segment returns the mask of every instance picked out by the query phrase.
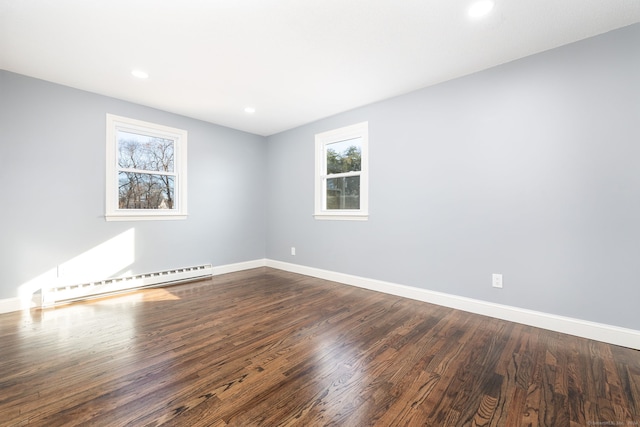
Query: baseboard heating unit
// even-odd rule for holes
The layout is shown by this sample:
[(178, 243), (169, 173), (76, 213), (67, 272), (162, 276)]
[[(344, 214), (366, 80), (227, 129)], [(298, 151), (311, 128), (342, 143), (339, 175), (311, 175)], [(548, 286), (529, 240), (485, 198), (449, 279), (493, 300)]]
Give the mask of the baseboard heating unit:
[(213, 265), (207, 264), (191, 267), (173, 269), (164, 271), (109, 279), (79, 284), (56, 285), (42, 289), (42, 295), (41, 304), (43, 308), (50, 307), (63, 303), (100, 297), (147, 287), (174, 284), (213, 276)]

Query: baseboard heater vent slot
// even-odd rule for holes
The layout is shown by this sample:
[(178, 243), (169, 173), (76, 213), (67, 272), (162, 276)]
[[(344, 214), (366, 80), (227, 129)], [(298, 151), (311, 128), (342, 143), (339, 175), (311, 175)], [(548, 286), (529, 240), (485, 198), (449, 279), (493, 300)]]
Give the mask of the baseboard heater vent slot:
[(212, 264), (175, 269), (152, 273), (109, 279), (81, 284), (58, 286), (42, 289), (42, 307), (50, 307), (57, 304), (93, 298), (154, 286), (174, 284), (213, 276)]

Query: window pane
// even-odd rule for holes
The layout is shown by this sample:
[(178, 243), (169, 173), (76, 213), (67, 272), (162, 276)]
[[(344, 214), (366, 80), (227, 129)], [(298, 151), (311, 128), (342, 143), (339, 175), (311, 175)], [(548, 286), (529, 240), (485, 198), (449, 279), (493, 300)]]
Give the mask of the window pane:
[(327, 174), (332, 174), (356, 171), (361, 171), (361, 150), (362, 138), (358, 138), (347, 140), (329, 144), (326, 145), (326, 154)]
[(117, 131), (118, 153), (118, 167), (123, 168), (154, 171), (174, 172), (174, 140), (131, 133), (123, 131)]
[(360, 209), (360, 176), (352, 176), (354, 177), (330, 178), (327, 179), (327, 194), (326, 201), (328, 210), (333, 209)]
[(175, 196), (174, 177), (165, 175), (156, 175), (143, 173), (119, 172), (119, 209), (173, 209)]

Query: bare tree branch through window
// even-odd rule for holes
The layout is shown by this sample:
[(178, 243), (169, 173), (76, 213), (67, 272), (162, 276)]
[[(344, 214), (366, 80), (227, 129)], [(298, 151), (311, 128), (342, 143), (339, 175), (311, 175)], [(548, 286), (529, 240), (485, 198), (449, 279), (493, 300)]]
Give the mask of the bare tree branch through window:
[(118, 200), (120, 209), (173, 209), (175, 194), (175, 169), (174, 160), (175, 144), (173, 140), (150, 136), (118, 131), (117, 135), (118, 151)]

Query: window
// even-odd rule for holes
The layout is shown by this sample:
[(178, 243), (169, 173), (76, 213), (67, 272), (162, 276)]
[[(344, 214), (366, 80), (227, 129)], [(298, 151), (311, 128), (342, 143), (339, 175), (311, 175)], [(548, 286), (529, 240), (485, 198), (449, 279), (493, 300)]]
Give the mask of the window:
[(187, 148), (187, 131), (113, 115), (107, 113), (106, 217), (107, 221), (120, 220), (178, 219), (185, 219), (187, 214), (186, 182)]
[(315, 195), (315, 219), (354, 220), (368, 220), (368, 171), (367, 167), (368, 153), (368, 121), (315, 135), (316, 158)]

